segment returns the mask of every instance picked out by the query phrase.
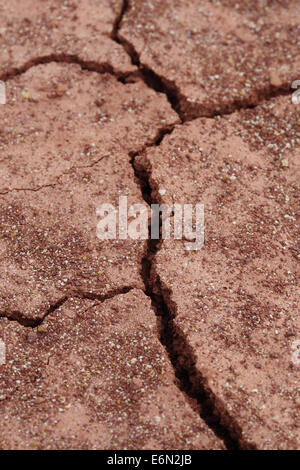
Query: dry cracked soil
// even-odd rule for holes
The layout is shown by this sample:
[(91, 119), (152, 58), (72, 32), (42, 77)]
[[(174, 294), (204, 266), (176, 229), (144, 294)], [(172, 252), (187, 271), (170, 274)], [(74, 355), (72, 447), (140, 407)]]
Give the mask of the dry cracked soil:
[[(27, 0), (0, 2), (0, 80), (6, 84), (6, 103), (0, 105), (0, 412), (0, 449), (300, 449), (300, 407), (299, 384), (300, 358), (299, 279), (299, 178), (300, 102), (292, 101), (292, 84), (300, 78), (300, 4), (298, 0), (86, 0)], [(109, 203), (118, 208), (120, 196), (127, 196), (128, 206), (204, 204), (205, 224), (204, 246), (198, 250), (186, 250), (187, 239), (152, 237), (101, 239), (96, 232), (101, 204)]]

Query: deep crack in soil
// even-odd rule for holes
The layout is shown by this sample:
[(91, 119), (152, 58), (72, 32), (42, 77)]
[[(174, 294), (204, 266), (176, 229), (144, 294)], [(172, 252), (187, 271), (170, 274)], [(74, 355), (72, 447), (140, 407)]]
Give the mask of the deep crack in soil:
[[(144, 282), (146, 295), (150, 297), (152, 307), (159, 320), (160, 340), (166, 350), (171, 363), (174, 369), (178, 387), (185, 395), (190, 405), (201, 417), (216, 436), (223, 440), (228, 450), (251, 450), (255, 448), (242, 439), (242, 430), (228, 413), (225, 407), (209, 388), (206, 379), (196, 367), (196, 360), (195, 355), (184, 334), (173, 322), (176, 315), (176, 307), (171, 298), (169, 290), (162, 285), (158, 275), (155, 271), (154, 259), (162, 243), (161, 234), (161, 220), (160, 222), (160, 239), (156, 240), (151, 239), (151, 223), (149, 227), (149, 236), (145, 255), (142, 260), (141, 274)], [(157, 188), (152, 188), (150, 182), (150, 174), (147, 168), (135, 165), (135, 158), (138, 154), (133, 154), (130, 159), (145, 202), (150, 206), (160, 202), (153, 198), (153, 194)], [(163, 139), (164, 135), (171, 133), (167, 128), (159, 137), (154, 145), (159, 145)]]
[[(154, 260), (162, 242), (161, 238), (157, 240), (151, 240), (149, 227), (149, 237), (145, 255), (142, 260), (141, 272), (145, 287), (145, 293), (151, 300), (151, 304), (160, 322), (160, 340), (167, 352), (177, 379), (177, 386), (184, 393), (192, 408), (197, 411), (205, 422), (230, 450), (254, 449), (254, 447), (242, 439), (242, 431), (238, 425), (228, 413), (224, 406), (208, 387), (206, 379), (196, 367), (195, 355), (184, 334), (173, 322), (176, 315), (176, 307), (171, 298), (170, 292), (167, 287), (163, 286), (159, 277), (155, 270)], [(277, 88), (272, 86), (257, 91), (257, 100), (253, 105), (246, 100), (237, 100), (218, 110), (213, 109), (208, 113), (198, 108), (193, 110), (187, 100), (181, 96), (179, 89), (175, 84), (160, 76), (140, 62), (139, 56), (133, 45), (119, 36), (119, 30), (123, 18), (130, 7), (129, 0), (123, 0), (123, 6), (115, 22), (111, 38), (122, 45), (131, 58), (132, 63), (138, 67), (140, 76), (147, 86), (157, 92), (165, 94), (169, 102), (178, 115), (182, 123), (201, 117), (213, 117), (217, 115), (229, 114), (247, 108), (254, 108), (263, 102), (277, 96), (289, 93), (289, 88), (287, 84)], [(1, 75), (0, 80), (8, 80), (27, 71), (31, 67), (52, 62), (73, 63), (80, 65), (82, 69), (102, 73), (108, 73), (114, 76), (123, 83), (135, 79), (136, 73), (122, 74), (116, 73), (110, 64), (99, 64), (95, 62), (86, 62), (81, 60), (75, 55), (59, 54), (51, 54), (28, 61), (21, 68), (14, 68)], [(47, 316), (59, 308), (71, 297), (77, 297), (101, 301), (102, 302), (115, 296), (129, 292), (133, 287), (126, 287), (111, 292), (103, 296), (91, 293), (77, 292), (64, 296), (47, 310), (43, 318), (36, 320), (25, 319), (20, 312), (13, 312), (7, 315), (0, 315), (12, 321), (17, 321), (24, 326), (34, 328), (39, 326)], [(144, 150), (130, 154), (132, 166), (144, 199), (148, 205), (160, 203), (152, 197), (155, 188), (151, 187), (149, 169), (135, 166), (135, 157)], [(148, 147), (160, 144), (165, 135), (173, 131), (175, 125), (161, 130), (154, 143), (145, 146)]]
[[(224, 405), (214, 394), (210, 389), (205, 378), (197, 368), (195, 355), (183, 332), (175, 326), (174, 319), (176, 315), (176, 305), (172, 302), (170, 292), (167, 287), (163, 286), (159, 277), (155, 270), (154, 260), (163, 240), (151, 240), (150, 227), (146, 253), (142, 261), (141, 272), (145, 287), (145, 292), (151, 299), (152, 307), (160, 320), (160, 340), (167, 352), (178, 381), (178, 386), (186, 396), (191, 405), (216, 435), (223, 440), (228, 450), (252, 450), (256, 447), (246, 442), (242, 437), (242, 430), (229, 414)], [(201, 117), (212, 118), (216, 116), (226, 115), (248, 108), (254, 108), (266, 101), (281, 95), (287, 95), (290, 91), (289, 83), (278, 87), (270, 85), (256, 91), (256, 99), (254, 103), (246, 99), (238, 99), (218, 109), (212, 109), (209, 113), (199, 107), (193, 109), (191, 104), (181, 94), (176, 84), (159, 75), (141, 63), (139, 55), (133, 45), (119, 35), (119, 30), (124, 16), (130, 7), (129, 0), (123, 0), (122, 10), (115, 23), (112, 39), (122, 45), (131, 58), (132, 64), (137, 66), (141, 77), (147, 86), (158, 92), (165, 94), (170, 104), (181, 120), (181, 124)], [(148, 205), (160, 203), (151, 196), (156, 188), (151, 188), (149, 169), (135, 166), (135, 158), (140, 152), (130, 154), (131, 162), (145, 201)], [(171, 128), (162, 130), (155, 143), (147, 146), (160, 145), (165, 135), (171, 133), (175, 126)]]

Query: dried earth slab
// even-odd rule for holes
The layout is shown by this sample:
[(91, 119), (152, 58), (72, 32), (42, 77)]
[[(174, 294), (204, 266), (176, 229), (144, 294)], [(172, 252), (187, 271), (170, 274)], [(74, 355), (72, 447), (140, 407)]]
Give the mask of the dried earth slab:
[(54, 58), (58, 60), (68, 60), (83, 63), (86, 67), (93, 68), (99, 71), (111, 71), (118, 76), (123, 77), (137, 69), (132, 64), (130, 58), (121, 46), (113, 40), (115, 26), (121, 13), (123, 0), (103, 0), (99, 1), (91, 0), (83, 2), (76, 0), (68, 1), (52, 0), (45, 2), (34, 0), (24, 0), (21, 8), (18, 0), (1, 3), (0, 10), (0, 46), (1, 52), (0, 77), (8, 76), (18, 71), (26, 69), (31, 65)]
[(6, 449), (208, 449), (222, 449), (223, 445), (192, 408), (175, 384), (175, 378), (166, 353), (159, 340), (155, 314), (151, 308), (151, 303), (141, 290), (133, 290), (125, 295), (119, 295), (103, 302), (71, 298), (62, 306), (46, 318), (42, 325), (35, 329), (25, 328), (15, 322), (10, 322), (6, 319), (0, 319), (0, 335), (6, 343), (6, 364), (0, 366), (2, 378), (0, 390), (0, 414), (1, 448)]
[(300, 440), (299, 420), (299, 352), (295, 351), (300, 339), (299, 292), (299, 112), (286, 96), (269, 101), (255, 109), (246, 110), (225, 118), (206, 119), (202, 118), (176, 128), (172, 134), (165, 137), (159, 148), (152, 148), (135, 160), (136, 167), (149, 174), (153, 200), (170, 204), (203, 203), (205, 208), (205, 244), (199, 251), (186, 251), (186, 240), (164, 240), (153, 261), (152, 287), (160, 302), (162, 294), (171, 318), (168, 327), (177, 343), (177, 350), (181, 352), (181, 367), (189, 374), (195, 390), (204, 387), (213, 400), (223, 422), (240, 443), (264, 449), (298, 449)]
[(111, 75), (82, 71), (78, 65), (51, 64), (34, 67), (25, 73), (7, 82), (8, 100), (6, 106), (1, 106), (0, 212), (1, 281), (0, 314), (17, 319), (26, 324), (35, 324), (70, 293), (87, 296), (105, 296), (134, 286), (142, 288), (143, 284), (140, 274), (140, 264), (145, 248), (144, 240), (99, 240), (95, 234), (99, 219), (95, 211), (103, 203), (109, 203), (118, 208), (120, 196), (128, 196), (128, 205), (144, 202), (130, 162), (129, 152), (138, 150), (154, 140), (161, 129), (176, 122), (177, 118), (164, 96), (149, 90), (142, 82), (124, 85)]
[[(249, 0), (241, 2), (230, 0), (194, 0), (187, 2), (168, 0), (163, 2), (159, 0), (147, 1), (129, 0), (127, 12), (122, 19), (119, 38), (136, 63), (140, 63), (145, 70), (151, 70), (159, 77), (160, 85), (166, 88), (171, 99), (183, 118), (188, 119), (201, 116), (209, 116), (234, 110), (237, 106), (254, 104), (282, 88), (289, 90), (293, 81), (299, 79), (299, 28), (300, 6), (299, 1), (265, 1)], [(153, 75), (148, 73), (148, 78), (153, 80)]]

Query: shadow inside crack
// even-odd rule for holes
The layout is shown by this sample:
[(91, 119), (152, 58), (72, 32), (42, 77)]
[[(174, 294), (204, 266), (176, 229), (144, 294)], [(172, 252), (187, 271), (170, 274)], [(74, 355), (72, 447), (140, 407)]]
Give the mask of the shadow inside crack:
[[(141, 274), (145, 287), (145, 293), (151, 300), (152, 307), (158, 319), (158, 324), (160, 332), (160, 341), (167, 353), (174, 370), (178, 388), (184, 393), (190, 405), (199, 415), (216, 436), (222, 440), (228, 450), (254, 450), (255, 446), (246, 442), (242, 437), (242, 430), (235, 420), (230, 416), (225, 406), (215, 395), (209, 387), (207, 380), (196, 367), (196, 357), (185, 335), (175, 323), (176, 311), (176, 306), (171, 299), (171, 294), (167, 287), (163, 286), (154, 266), (155, 257), (161, 246), (162, 239), (151, 239), (151, 223), (150, 226), (146, 252), (142, 260)], [(135, 156), (132, 156), (131, 162), (137, 179), (140, 185), (143, 197), (148, 205), (160, 203), (154, 199), (152, 194), (157, 194), (157, 188), (151, 187), (150, 180), (151, 169), (147, 165), (135, 164)], [(161, 233), (161, 216), (160, 218), (160, 235)]]

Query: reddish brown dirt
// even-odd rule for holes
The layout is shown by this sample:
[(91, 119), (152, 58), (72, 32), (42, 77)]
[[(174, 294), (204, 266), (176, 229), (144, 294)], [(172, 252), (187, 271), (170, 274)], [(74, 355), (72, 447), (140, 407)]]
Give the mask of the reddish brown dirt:
[(4, 383), (5, 395), (1, 397), (2, 446), (18, 448), (65, 448), (94, 449), (98, 448), (157, 449), (163, 448), (176, 449), (188, 447), (192, 449), (222, 448), (221, 443), (204, 424), (199, 416), (189, 405), (174, 383), (174, 373), (164, 349), (159, 341), (155, 315), (150, 306), (151, 302), (141, 290), (133, 290), (125, 295), (120, 295), (103, 302), (71, 298), (40, 326), (35, 330), (25, 329), (16, 323), (2, 319), (1, 326), (5, 331), (5, 338), (9, 346), (8, 355), (14, 357), (13, 366), (7, 365)]
[(300, 65), (298, 46), (300, 6), (298, 1), (271, 1), (248, 0), (241, 2), (221, 0), (204, 1), (192, 0), (188, 2), (168, 0), (162, 2), (158, 0), (148, 1), (130, 0), (122, 22), (119, 36), (124, 46), (141, 67), (154, 72), (168, 90), (180, 115), (186, 120), (203, 115), (212, 116), (216, 114), (232, 112), (238, 106), (249, 106), (281, 90), (289, 89), (292, 81), (297, 79)]
[[(297, 137), (297, 112), (288, 97), (275, 99), (251, 111), (243, 111), (226, 118), (200, 119), (176, 128), (155, 151), (149, 149), (144, 157), (138, 157), (137, 161), (151, 167), (151, 185), (155, 188), (164, 188), (167, 193), (159, 198), (164, 202), (194, 203), (201, 201), (205, 206), (205, 246), (199, 251), (187, 252), (182, 241), (164, 241), (154, 260), (151, 281), (157, 294), (162, 291), (167, 306), (174, 315), (174, 332), (184, 336), (186, 342), (192, 349), (202, 384), (213, 397), (220, 412), (228, 411), (242, 431), (242, 439), (261, 448), (297, 448), (299, 436), (299, 370), (292, 362), (291, 344), (300, 334), (299, 311), (298, 307), (299, 257), (297, 250), (299, 194), (296, 178), (299, 168), (298, 155), (293, 143)], [(284, 159), (278, 160), (279, 149), (268, 148), (270, 143), (275, 144), (278, 133)], [(256, 128), (260, 128), (260, 141), (255, 140)], [(158, 199), (159, 193), (154, 190), (152, 197)], [(288, 161), (288, 167), (281, 166), (283, 160)], [(196, 388), (199, 377), (194, 377)]]
[(0, 33), (1, 58), (0, 75), (5, 77), (26, 69), (35, 64), (51, 60), (77, 62), (101, 72), (106, 71), (111, 71), (117, 76), (125, 76), (136, 70), (123, 48), (112, 39), (116, 22), (122, 10), (122, 0), (101, 0), (101, 4), (94, 0), (89, 0), (84, 2), (52, 0), (45, 2), (34, 0), (24, 0), (21, 7), (18, 0), (14, 0), (1, 4), (0, 9), (1, 26)]
[[(299, 1), (248, 0), (240, 3), (229, 0), (160, 1), (156, 0), (23, 1), (13, 1), (0, 5), (0, 79), (5, 81), (7, 102), (0, 107), (0, 338), (6, 345), (6, 362), (0, 365), (0, 449), (299, 449), (299, 364), (292, 360), (295, 341), (300, 340), (299, 305), (299, 106), (291, 103), (291, 86), (299, 71)], [(128, 203), (205, 204), (205, 242), (201, 251), (186, 251), (185, 240), (98, 240), (96, 207), (105, 202), (118, 206), (120, 196), (128, 196)]]

